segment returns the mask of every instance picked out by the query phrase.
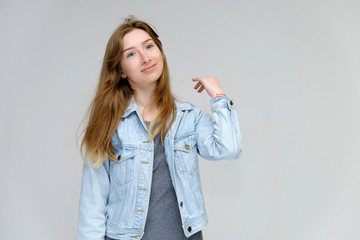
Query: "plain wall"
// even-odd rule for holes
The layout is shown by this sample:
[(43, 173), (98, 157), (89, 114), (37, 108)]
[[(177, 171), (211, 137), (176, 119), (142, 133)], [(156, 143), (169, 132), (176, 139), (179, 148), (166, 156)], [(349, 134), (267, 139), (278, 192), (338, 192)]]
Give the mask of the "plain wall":
[(76, 134), (96, 88), (106, 44), (113, 30), (130, 14), (147, 21), (155, 26), (163, 43), (171, 74), (173, 91), (179, 99), (190, 101), (209, 113), (209, 98), (206, 93), (198, 94), (193, 90), (192, 76), (218, 76), (227, 95), (235, 102), (243, 137), (244, 157), (240, 160), (215, 162), (201, 161), (200, 169), (209, 221), (209, 225), (203, 231), (206, 240), (228, 239), (245, 240), (311, 240), (360, 239), (360, 163), (359, 159), (360, 113), (360, 46), (360, 2), (356, 0), (268, 1), (253, 0), (221, 1), (93, 1), (1, 0), (0, 5), (0, 158), (0, 239), (77, 239), (77, 220), (82, 162), (76, 143)]

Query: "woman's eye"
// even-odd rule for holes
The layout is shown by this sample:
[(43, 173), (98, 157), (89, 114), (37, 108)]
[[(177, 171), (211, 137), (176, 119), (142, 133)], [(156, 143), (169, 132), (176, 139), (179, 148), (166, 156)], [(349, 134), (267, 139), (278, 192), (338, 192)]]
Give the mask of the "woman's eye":
[(131, 53), (128, 54), (128, 57), (130, 57), (134, 55), (135, 54), (131, 52)]
[(149, 49), (153, 47), (154, 46), (150, 44), (146, 46), (146, 49)]

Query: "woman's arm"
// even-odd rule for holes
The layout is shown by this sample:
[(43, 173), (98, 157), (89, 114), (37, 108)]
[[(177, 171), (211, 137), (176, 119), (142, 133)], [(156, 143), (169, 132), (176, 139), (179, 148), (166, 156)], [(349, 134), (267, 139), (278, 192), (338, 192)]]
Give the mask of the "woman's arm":
[(198, 151), (203, 158), (211, 160), (230, 159), (236, 159), (240, 157), (242, 152), (241, 139), (241, 134), (237, 115), (233, 107), (233, 103), (224, 93), (217, 78), (212, 77), (208, 78), (194, 78), (193, 81), (198, 81), (195, 87), (200, 93), (205, 89), (212, 98), (210, 102), (214, 121), (211, 119), (210, 115), (198, 110), (195, 130), (196, 134)]
[(108, 201), (109, 192), (110, 188), (109, 171), (109, 160), (105, 160), (104, 164), (96, 169), (88, 164), (84, 164), (83, 169), (81, 190), (80, 199), (79, 211), (78, 228), (78, 239), (81, 240), (100, 239), (104, 239), (105, 235), (106, 225), (106, 209)]

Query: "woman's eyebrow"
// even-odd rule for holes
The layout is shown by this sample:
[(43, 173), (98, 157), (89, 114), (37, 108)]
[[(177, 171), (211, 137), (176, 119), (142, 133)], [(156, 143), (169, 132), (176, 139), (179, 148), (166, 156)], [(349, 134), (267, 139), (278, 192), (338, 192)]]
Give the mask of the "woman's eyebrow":
[[(145, 44), (147, 42), (153, 40), (151, 39), (152, 38), (148, 39), (142, 42), (141, 44)], [(129, 48), (128, 48), (122, 51), (123, 52), (125, 52), (126, 51), (134, 48), (134, 46)]]

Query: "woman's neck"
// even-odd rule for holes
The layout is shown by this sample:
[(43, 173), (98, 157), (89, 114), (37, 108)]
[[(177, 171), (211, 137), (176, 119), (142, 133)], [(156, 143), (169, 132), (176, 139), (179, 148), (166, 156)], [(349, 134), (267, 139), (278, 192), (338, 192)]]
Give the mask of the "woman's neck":
[(157, 115), (158, 115), (159, 111), (158, 107), (154, 104), (153, 103), (154, 93), (154, 89), (149, 88), (145, 88), (143, 89), (134, 89), (134, 98), (137, 105), (142, 115), (144, 121), (150, 121), (154, 120)]

